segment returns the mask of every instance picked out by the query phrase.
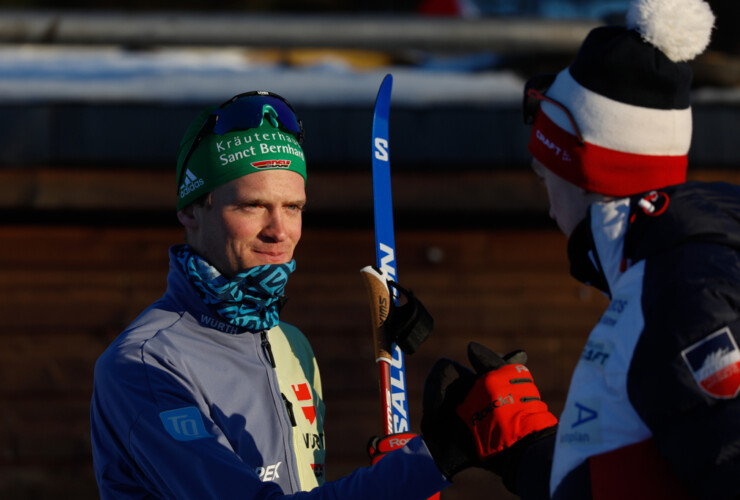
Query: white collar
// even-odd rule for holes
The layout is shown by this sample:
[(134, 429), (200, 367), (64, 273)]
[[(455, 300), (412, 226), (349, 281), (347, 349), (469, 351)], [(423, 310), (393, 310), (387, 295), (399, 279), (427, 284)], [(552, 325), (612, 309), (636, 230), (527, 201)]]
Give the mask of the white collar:
[[(590, 206), (591, 224), (591, 230), (599, 262), (603, 267), (602, 271), (610, 289), (614, 289), (614, 283), (623, 274), (622, 264), (624, 252), (624, 241), (629, 222), (630, 198), (621, 198), (614, 200), (594, 203)], [(589, 256), (596, 265), (595, 256)]]

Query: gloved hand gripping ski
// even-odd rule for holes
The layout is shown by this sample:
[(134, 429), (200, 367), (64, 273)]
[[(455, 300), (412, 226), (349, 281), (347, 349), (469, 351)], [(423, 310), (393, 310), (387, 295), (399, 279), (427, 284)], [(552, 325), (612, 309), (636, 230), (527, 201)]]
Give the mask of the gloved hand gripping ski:
[[(376, 336), (384, 342), (383, 348), (390, 352), (390, 343), (396, 343), (405, 354), (413, 354), (432, 332), (434, 324), (433, 318), (418, 298), (410, 290), (406, 290), (393, 280), (388, 280), (375, 266), (366, 266), (361, 272), (366, 284), (373, 308), (371, 312), (375, 326), (378, 331)], [(394, 304), (394, 290), (398, 292), (400, 298), (399, 305)]]
[(516, 351), (502, 357), (475, 342), (468, 345), (468, 357), (476, 373), (455, 362), (445, 359), (438, 360), (430, 372), (425, 383), (423, 397), (422, 435), (439, 468), (450, 480), (458, 472), (470, 466), (483, 467), (502, 476), (507, 487), (512, 488), (520, 458), (529, 444), (554, 432), (558, 419), (548, 411), (526, 365), (526, 352)]
[(375, 464), (387, 454), (395, 450), (403, 448), (410, 440), (417, 436), (415, 433), (399, 433), (381, 437), (375, 436), (370, 439), (367, 446), (367, 452), (372, 464)]
[(406, 354), (413, 354), (432, 332), (433, 328), (433, 319), (419, 299), (409, 290), (404, 289), (394, 281), (389, 281), (388, 286), (393, 296), (392, 290), (396, 290), (401, 298), (399, 305), (395, 305), (395, 301), (391, 301), (390, 312), (382, 327), (389, 331), (389, 336), (401, 349)]

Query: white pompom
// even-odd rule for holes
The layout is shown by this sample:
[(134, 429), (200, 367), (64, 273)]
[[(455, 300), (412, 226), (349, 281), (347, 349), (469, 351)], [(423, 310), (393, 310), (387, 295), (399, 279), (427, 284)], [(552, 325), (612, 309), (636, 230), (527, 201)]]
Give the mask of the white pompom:
[(704, 51), (709, 43), (714, 23), (714, 16), (708, 4), (701, 0), (636, 0), (631, 3), (627, 15), (627, 27), (638, 31), (644, 40), (658, 48), (670, 59), (675, 62), (689, 61)]

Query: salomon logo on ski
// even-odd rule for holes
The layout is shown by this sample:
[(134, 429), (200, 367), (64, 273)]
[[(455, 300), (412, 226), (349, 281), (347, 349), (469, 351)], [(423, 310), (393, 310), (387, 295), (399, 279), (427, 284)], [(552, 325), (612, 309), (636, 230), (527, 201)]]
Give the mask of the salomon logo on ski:
[(375, 158), (381, 161), (385, 162), (389, 161), (388, 145), (388, 141), (380, 137), (376, 137), (374, 141), (375, 153)]

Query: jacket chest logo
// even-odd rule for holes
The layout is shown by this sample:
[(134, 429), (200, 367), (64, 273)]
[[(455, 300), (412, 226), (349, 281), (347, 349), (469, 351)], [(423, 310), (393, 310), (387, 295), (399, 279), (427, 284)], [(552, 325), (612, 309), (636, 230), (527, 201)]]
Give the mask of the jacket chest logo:
[(304, 416), (312, 426), (316, 418), (316, 410), (313, 404), (313, 400), (312, 395), (307, 383), (293, 384), (291, 387), (295, 396), (301, 406), (300, 407)]

